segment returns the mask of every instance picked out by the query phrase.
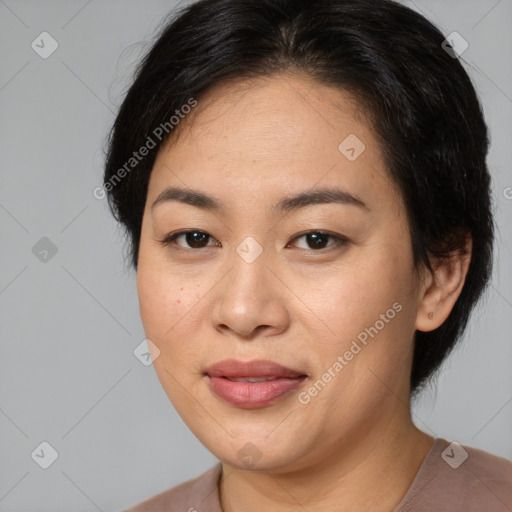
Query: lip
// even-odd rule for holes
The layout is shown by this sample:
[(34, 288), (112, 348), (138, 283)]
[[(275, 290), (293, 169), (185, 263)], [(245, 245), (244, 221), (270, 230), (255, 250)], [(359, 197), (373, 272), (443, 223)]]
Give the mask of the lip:
[[(300, 386), (308, 376), (304, 373), (270, 361), (258, 360), (244, 362), (231, 359), (218, 362), (208, 367), (205, 371), (211, 391), (224, 401), (239, 408), (248, 409), (260, 408), (274, 403)], [(265, 377), (274, 379), (262, 382), (239, 382), (228, 380), (232, 378), (251, 378)]]
[(240, 361), (232, 359), (228, 359), (216, 363), (208, 367), (204, 372), (212, 377), (248, 378), (249, 377), (271, 377), (294, 378), (304, 376), (306, 373), (289, 368), (269, 360), (264, 360)]

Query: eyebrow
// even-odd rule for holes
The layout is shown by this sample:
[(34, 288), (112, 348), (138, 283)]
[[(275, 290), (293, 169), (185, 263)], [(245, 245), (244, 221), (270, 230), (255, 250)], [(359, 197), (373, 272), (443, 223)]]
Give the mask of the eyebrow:
[[(359, 197), (347, 191), (337, 188), (320, 188), (285, 197), (272, 206), (272, 210), (275, 214), (289, 212), (303, 208), (311, 205), (335, 203), (339, 204), (356, 206), (366, 211), (371, 211), (367, 204)], [(161, 192), (152, 205), (151, 208), (152, 212), (156, 206), (166, 202), (176, 201), (206, 210), (222, 213), (226, 210), (225, 204), (218, 199), (196, 190), (174, 187), (170, 187)]]

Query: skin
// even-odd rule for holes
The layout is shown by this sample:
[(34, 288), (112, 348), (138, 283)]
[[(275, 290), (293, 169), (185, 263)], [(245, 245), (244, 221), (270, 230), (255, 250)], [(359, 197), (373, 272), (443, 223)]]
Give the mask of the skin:
[[(211, 88), (157, 156), (149, 184), (141, 234), (137, 280), (141, 316), (146, 335), (153, 343), (154, 368), (166, 394), (191, 431), (223, 463), (220, 498), (224, 511), (389, 511), (403, 498), (433, 443), (433, 438), (420, 430), (411, 421), (409, 379), (415, 330), (432, 331), (447, 318), (462, 288), (470, 258), (456, 255), (449, 261), (434, 261), (436, 273), (414, 272), (411, 244), (403, 201), (390, 180), (376, 136), (364, 113), (348, 92), (320, 85), (301, 75), (286, 74), (249, 81), (227, 83)], [(210, 391), (204, 368), (228, 357), (241, 360), (269, 359), (309, 375), (299, 390), (264, 408), (246, 410), (227, 404)], [(284, 197), (322, 187), (340, 187), (365, 201), (368, 211), (353, 205), (333, 203), (312, 205), (286, 213), (274, 213), (270, 207)], [(370, 327), (397, 302), (402, 309), (305, 405), (297, 397), (319, 380), (365, 328)], [(162, 191), (171, 186), (200, 191), (226, 203), (224, 212), (214, 212), (173, 200), (151, 206)], [(199, 249), (191, 247), (183, 235), (166, 247), (160, 241), (170, 234), (190, 229), (202, 230), (210, 235)], [(337, 147), (349, 134), (356, 134), (367, 148), (352, 162)], [(260, 243), (262, 254), (249, 264), (235, 250), (248, 235)], [(349, 240), (338, 247), (334, 239), (328, 239), (319, 250), (303, 235), (320, 229)], [(247, 443), (254, 445), (255, 463), (251, 468), (237, 456)]]

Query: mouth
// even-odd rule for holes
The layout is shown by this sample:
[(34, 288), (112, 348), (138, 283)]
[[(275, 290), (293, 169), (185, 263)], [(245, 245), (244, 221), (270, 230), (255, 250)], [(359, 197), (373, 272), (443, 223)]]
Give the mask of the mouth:
[(230, 381), (235, 382), (249, 382), (253, 383), (258, 382), (264, 382), (276, 380), (284, 377), (255, 377), (239, 378), (235, 378), (223, 376), (221, 377), (225, 378)]
[(224, 360), (207, 368), (205, 372), (211, 391), (224, 401), (239, 408), (248, 409), (260, 408), (274, 403), (298, 388), (309, 376), (303, 372), (289, 368), (271, 361), (251, 361), (247, 362), (232, 360)]

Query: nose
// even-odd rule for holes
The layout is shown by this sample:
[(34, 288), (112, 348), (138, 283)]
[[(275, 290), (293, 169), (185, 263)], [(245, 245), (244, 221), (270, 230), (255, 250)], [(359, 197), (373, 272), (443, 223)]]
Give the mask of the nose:
[(265, 251), (252, 262), (248, 262), (234, 250), (230, 262), (230, 270), (215, 290), (214, 303), (211, 318), (213, 327), (218, 331), (224, 334), (232, 334), (247, 340), (251, 340), (258, 336), (272, 336), (285, 331), (289, 324), (290, 315), (288, 310), (286, 297), (289, 292), (281, 279), (277, 278), (280, 272), (272, 258), (267, 257)]

